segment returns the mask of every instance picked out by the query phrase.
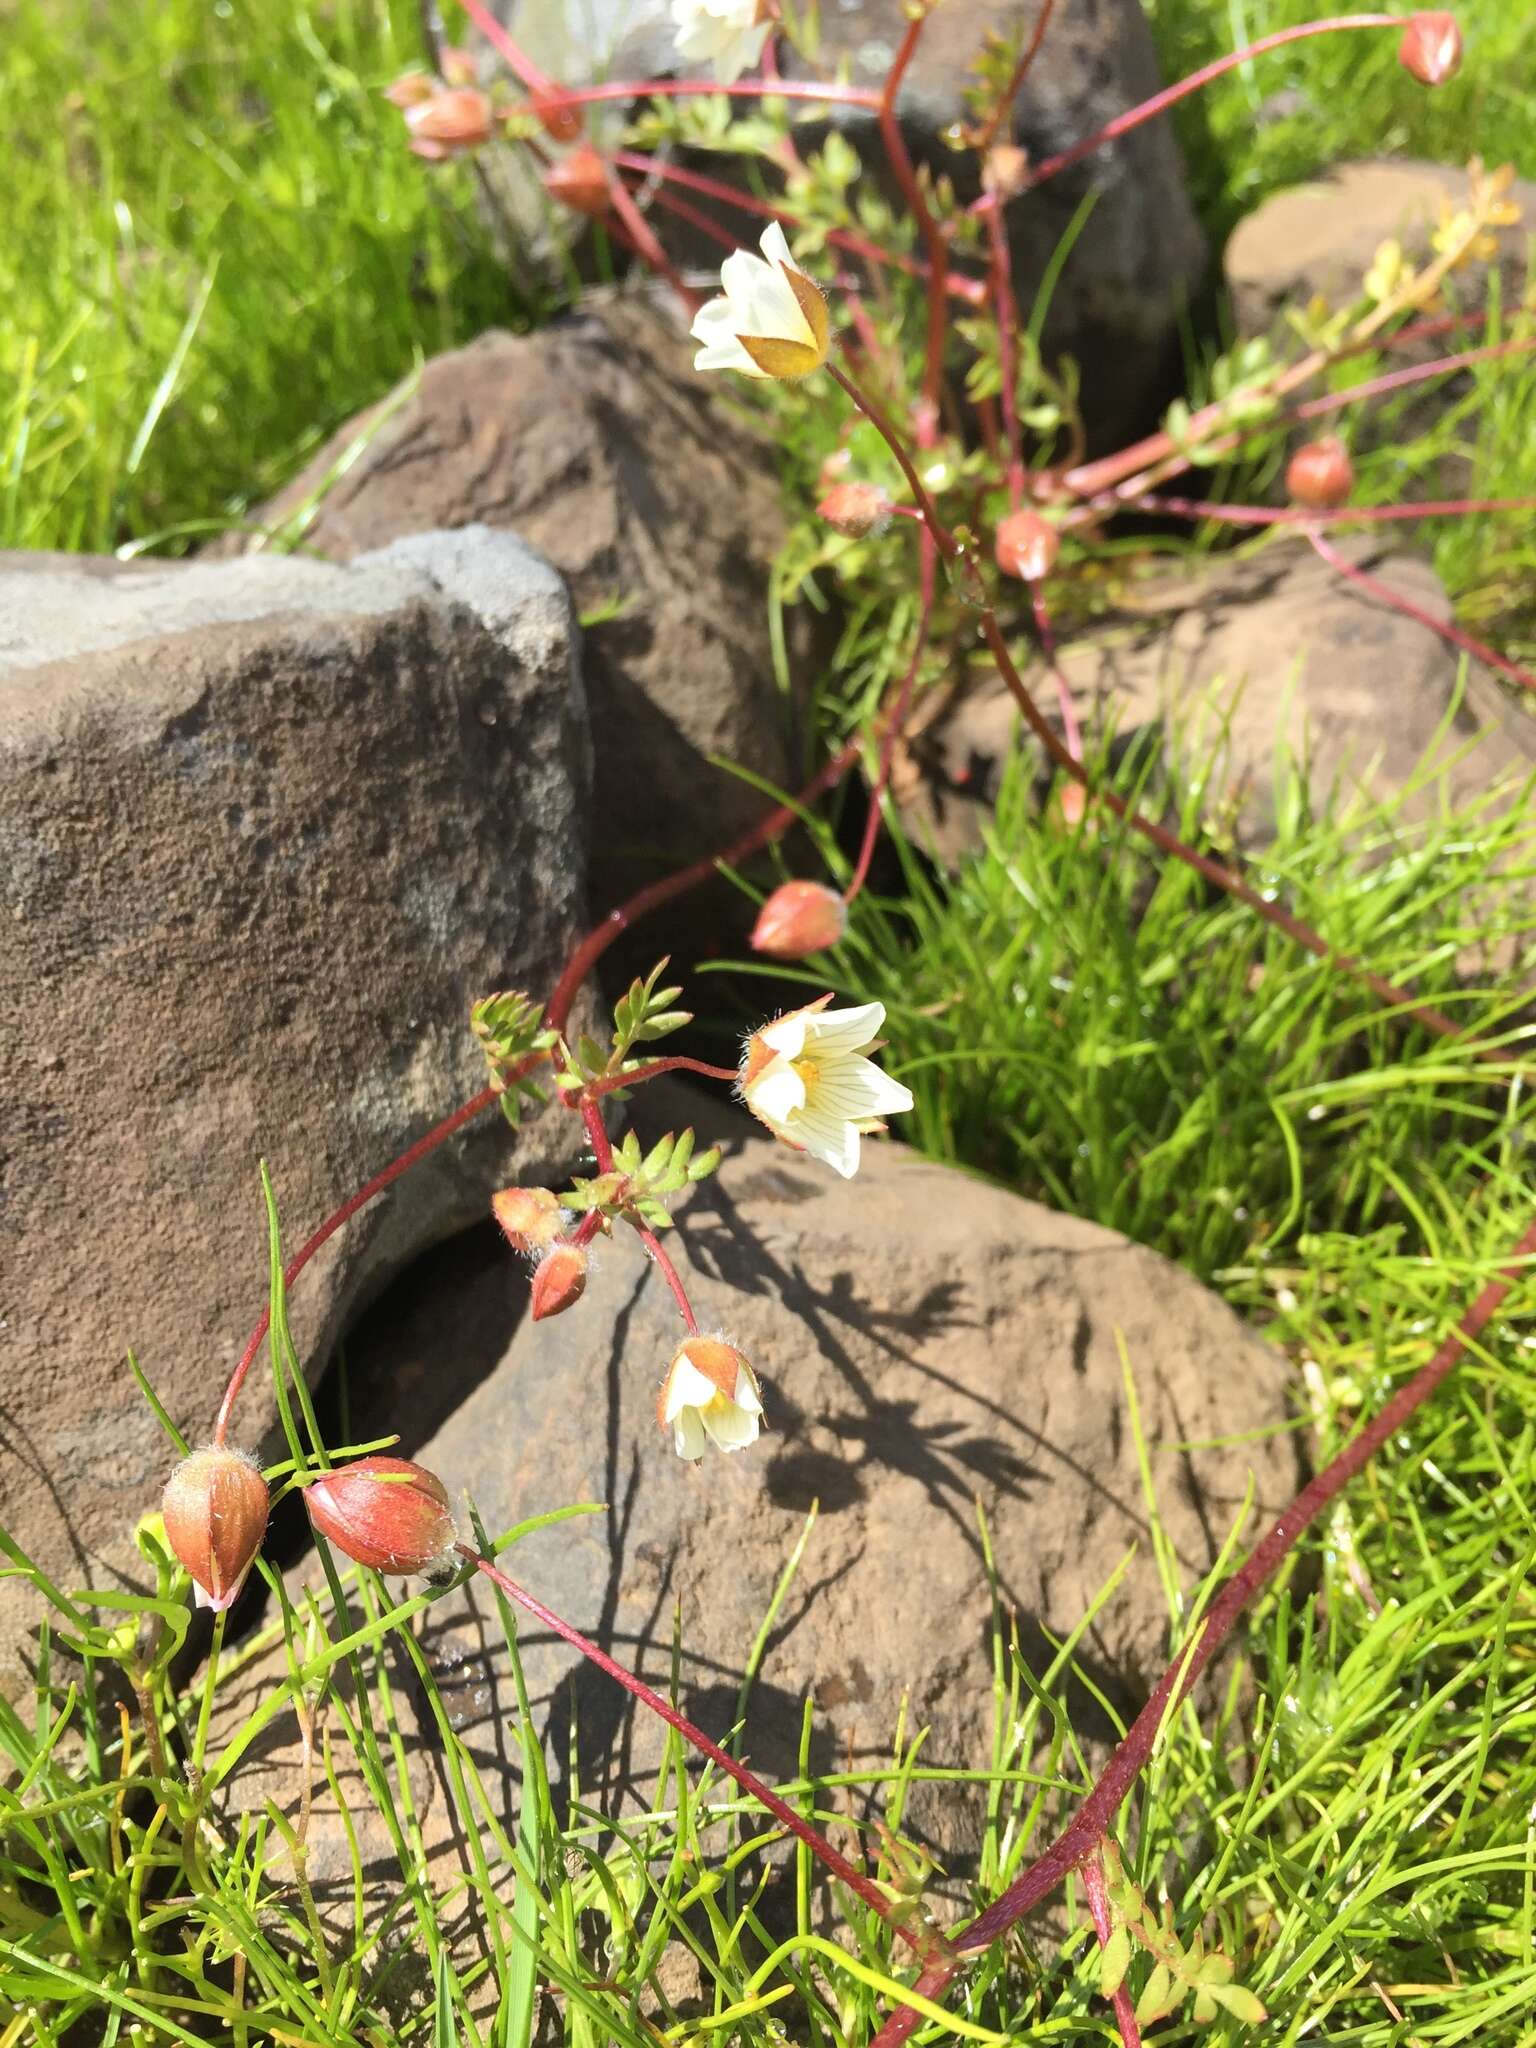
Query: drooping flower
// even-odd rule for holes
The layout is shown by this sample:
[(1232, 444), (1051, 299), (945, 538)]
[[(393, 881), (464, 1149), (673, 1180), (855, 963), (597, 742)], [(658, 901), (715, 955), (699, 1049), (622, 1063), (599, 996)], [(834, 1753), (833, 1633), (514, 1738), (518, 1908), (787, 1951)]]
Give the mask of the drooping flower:
[(773, 891), (762, 906), (749, 941), (754, 950), (776, 958), (797, 959), (837, 943), (842, 938), (846, 924), (846, 906), (842, 897), (824, 884), (806, 880), (790, 880)]
[(312, 1526), (356, 1562), (383, 1572), (444, 1578), (453, 1572), (456, 1534), (447, 1491), (437, 1476), (414, 1462), (385, 1454), (370, 1454), (326, 1474), (302, 1490)]
[(747, 1107), (781, 1140), (824, 1161), (845, 1178), (851, 1178), (859, 1165), (861, 1135), (884, 1130), (884, 1116), (912, 1109), (914, 1099), (908, 1089), (888, 1076), (865, 1055), (877, 1048), (886, 1010), (879, 1002), (838, 1010), (826, 1009), (830, 996), (775, 1020), (749, 1037), (740, 1071), (740, 1090)]
[(1398, 49), (1398, 61), (1416, 80), (1427, 86), (1437, 86), (1455, 75), (1460, 68), (1463, 51), (1462, 32), (1454, 16), (1446, 12), (1425, 11), (1412, 16), (1407, 22)]
[(193, 1452), (175, 1468), (163, 1492), (162, 1513), (169, 1545), (194, 1582), (195, 1604), (221, 1613), (234, 1602), (260, 1550), (268, 1522), (269, 1488), (254, 1460), (245, 1453), (217, 1444)]
[(585, 1289), (589, 1264), (588, 1255), (583, 1247), (570, 1240), (559, 1240), (544, 1253), (534, 1271), (531, 1286), (531, 1317), (535, 1322), (566, 1311), (579, 1300)]
[(671, 1429), (678, 1456), (695, 1461), (703, 1455), (707, 1441), (726, 1452), (748, 1447), (758, 1438), (763, 1410), (757, 1378), (744, 1356), (723, 1339), (694, 1334), (685, 1339), (674, 1356), (658, 1395), (657, 1410), (659, 1424)]
[(1299, 448), (1291, 458), (1286, 471), (1286, 485), (1289, 496), (1298, 505), (1315, 510), (1335, 509), (1348, 501), (1354, 484), (1352, 465), (1342, 442), (1336, 436), (1327, 436)]
[(403, 111), (411, 137), (409, 147), (413, 153), (429, 161), (438, 161), (473, 151), (491, 139), (495, 131), (495, 117), (491, 101), (484, 92), (467, 88), (446, 88), (407, 106)]
[(679, 56), (688, 62), (711, 63), (717, 83), (731, 84), (758, 63), (772, 25), (771, 17), (757, 0), (672, 0), (671, 13)]
[(799, 379), (824, 365), (830, 349), (830, 328), (826, 302), (819, 288), (793, 264), (781, 224), (774, 220), (760, 238), (761, 256), (739, 249), (726, 258), (721, 271), (722, 295), (705, 302), (693, 320), (691, 335), (702, 344), (694, 360), (699, 370), (732, 370), (759, 379)]

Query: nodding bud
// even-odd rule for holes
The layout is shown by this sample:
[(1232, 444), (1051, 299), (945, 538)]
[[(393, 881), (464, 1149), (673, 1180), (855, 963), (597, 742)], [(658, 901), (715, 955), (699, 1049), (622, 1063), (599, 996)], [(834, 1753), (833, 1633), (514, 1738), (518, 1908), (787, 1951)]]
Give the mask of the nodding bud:
[(431, 99), (439, 89), (435, 81), (422, 71), (412, 71), (402, 75), (383, 90), (383, 96), (399, 109), (403, 110)]
[(375, 1453), (332, 1471), (302, 1489), (312, 1527), (354, 1561), (379, 1571), (395, 1574), (421, 1574), (438, 1581), (453, 1576), (456, 1533), (446, 1488), (436, 1476), (412, 1461)]
[(584, 1292), (588, 1270), (588, 1257), (584, 1248), (569, 1240), (555, 1242), (545, 1253), (534, 1270), (531, 1288), (531, 1316), (536, 1321), (561, 1313), (576, 1303)]
[(798, 959), (836, 944), (843, 936), (846, 925), (846, 905), (842, 897), (822, 883), (793, 879), (774, 890), (763, 904), (749, 940), (754, 950), (778, 959)]
[(1338, 437), (1328, 436), (1303, 446), (1292, 456), (1286, 471), (1286, 488), (1291, 499), (1300, 506), (1314, 510), (1334, 509), (1348, 501), (1354, 486), (1354, 473), (1346, 450)]
[(547, 169), (542, 180), (546, 193), (574, 212), (593, 218), (601, 218), (611, 209), (611, 196), (607, 165), (598, 151), (588, 144), (583, 144)]
[(564, 1226), (564, 1215), (557, 1198), (550, 1190), (540, 1187), (511, 1187), (493, 1194), (491, 1205), (494, 1218), (515, 1250), (525, 1254), (544, 1252), (561, 1234)]
[(988, 151), (983, 164), (983, 188), (1005, 200), (1013, 198), (1023, 191), (1027, 182), (1029, 163), (1028, 152), (1015, 144), (998, 144)]
[(222, 1613), (234, 1602), (261, 1548), (268, 1520), (269, 1490), (254, 1460), (244, 1453), (214, 1444), (192, 1453), (175, 1468), (163, 1492), (162, 1513), (169, 1545), (194, 1582), (196, 1604)]
[(1060, 543), (1056, 529), (1037, 514), (1022, 510), (1007, 515), (998, 526), (995, 543), (995, 557), (999, 567), (1005, 574), (1030, 582), (1041, 580), (1050, 573), (1058, 558)]
[(411, 152), (433, 162), (472, 151), (490, 140), (495, 130), (495, 115), (488, 95), (471, 88), (453, 88), (434, 92), (431, 97), (407, 106), (404, 119), (411, 133)]
[(1463, 42), (1460, 26), (1451, 14), (1443, 12), (1420, 12), (1409, 19), (1399, 44), (1398, 61), (1419, 83), (1434, 87), (1455, 76), (1461, 65)]
[(477, 65), (474, 55), (463, 48), (444, 46), (439, 53), (439, 62), (442, 75), (446, 83), (452, 87), (467, 87), (475, 85), (477, 80)]
[(528, 104), (528, 109), (540, 122), (546, 133), (556, 142), (567, 143), (576, 141), (584, 131), (584, 119), (581, 107), (558, 102), (545, 96), (534, 96)]
[(881, 532), (890, 524), (894, 509), (890, 497), (880, 486), (864, 482), (850, 481), (837, 484), (826, 493), (817, 506), (818, 515), (839, 533), (852, 538), (864, 538)]

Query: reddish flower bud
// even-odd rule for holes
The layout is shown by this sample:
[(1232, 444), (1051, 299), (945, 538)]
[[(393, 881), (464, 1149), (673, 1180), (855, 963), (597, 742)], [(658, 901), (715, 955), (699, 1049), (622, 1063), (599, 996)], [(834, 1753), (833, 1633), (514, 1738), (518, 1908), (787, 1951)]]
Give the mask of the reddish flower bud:
[(442, 76), (450, 87), (473, 87), (477, 81), (477, 66), (475, 58), (471, 52), (459, 47), (443, 46), (438, 54)]
[(536, 1321), (561, 1313), (576, 1303), (584, 1292), (588, 1269), (588, 1257), (584, 1248), (569, 1240), (555, 1242), (545, 1253), (534, 1271), (531, 1290), (531, 1316)]
[(841, 896), (821, 883), (793, 879), (774, 890), (763, 904), (749, 940), (754, 950), (781, 959), (798, 959), (832, 946), (842, 938), (846, 924), (846, 906)]
[(894, 507), (889, 496), (880, 486), (864, 482), (852, 481), (838, 484), (828, 491), (817, 506), (818, 515), (839, 533), (854, 538), (863, 538), (881, 532), (890, 524)]
[(1449, 12), (1420, 12), (1409, 19), (1398, 47), (1398, 61), (1420, 83), (1433, 87), (1453, 77), (1460, 68), (1463, 46), (1462, 32), (1456, 20)]
[(1013, 198), (1023, 191), (1027, 182), (1029, 163), (1028, 152), (1015, 144), (998, 144), (988, 151), (983, 164), (983, 188), (1005, 200)]
[(584, 132), (584, 118), (580, 106), (562, 104), (544, 96), (536, 96), (529, 101), (529, 110), (538, 118), (546, 133), (556, 142), (567, 143), (576, 141)]
[(439, 89), (433, 79), (421, 71), (412, 71), (404, 74), (383, 90), (383, 96), (399, 109), (404, 110), (431, 99)]
[(550, 196), (573, 211), (592, 218), (600, 218), (610, 210), (611, 200), (607, 165), (597, 150), (587, 144), (583, 144), (545, 171), (542, 182)]
[(1354, 484), (1354, 474), (1346, 449), (1337, 437), (1329, 436), (1303, 446), (1292, 456), (1286, 471), (1286, 486), (1290, 497), (1297, 504), (1311, 510), (1334, 509), (1349, 500)]
[(1059, 539), (1056, 529), (1037, 514), (1022, 510), (1008, 515), (998, 526), (995, 543), (995, 557), (999, 567), (1005, 574), (1031, 582), (1041, 580), (1050, 573), (1059, 555)]
[(528, 1255), (544, 1251), (560, 1236), (564, 1225), (563, 1213), (557, 1198), (550, 1190), (540, 1187), (511, 1187), (493, 1194), (491, 1205), (494, 1216), (514, 1250)]
[(488, 142), (495, 131), (495, 117), (490, 99), (481, 91), (465, 88), (443, 89), (405, 109), (405, 119), (411, 135), (410, 149), (420, 157), (435, 161), (470, 152)]
[(313, 1529), (355, 1561), (379, 1571), (396, 1574), (424, 1574), (435, 1580), (452, 1575), (456, 1532), (446, 1489), (435, 1475), (409, 1460), (382, 1454), (367, 1455), (320, 1478), (302, 1490)]
[(162, 1511), (169, 1546), (194, 1581), (196, 1604), (221, 1613), (234, 1602), (260, 1549), (267, 1525), (269, 1497), (267, 1485), (253, 1459), (243, 1452), (215, 1445), (194, 1452), (175, 1468), (163, 1494)]

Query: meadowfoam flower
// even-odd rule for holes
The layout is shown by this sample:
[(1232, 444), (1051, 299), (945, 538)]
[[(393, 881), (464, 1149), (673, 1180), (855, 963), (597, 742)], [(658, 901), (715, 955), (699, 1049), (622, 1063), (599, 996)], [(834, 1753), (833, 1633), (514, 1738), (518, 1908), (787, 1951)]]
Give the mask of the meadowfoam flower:
[(758, 63), (773, 22), (756, 0), (672, 0), (671, 12), (679, 55), (688, 61), (712, 63), (717, 83), (731, 84)]
[(765, 1025), (748, 1039), (740, 1072), (740, 1091), (747, 1107), (781, 1140), (825, 1162), (845, 1178), (852, 1178), (859, 1165), (861, 1135), (884, 1130), (884, 1116), (913, 1108), (913, 1097), (906, 1087), (890, 1078), (866, 1056), (877, 1047), (886, 1009), (879, 1002), (838, 1010), (826, 1009), (829, 996)]
[(674, 1356), (657, 1398), (658, 1423), (671, 1430), (677, 1455), (688, 1460), (700, 1459), (709, 1441), (725, 1452), (749, 1447), (758, 1437), (763, 1409), (755, 1373), (740, 1352), (720, 1338), (692, 1335), (685, 1339)]
[(831, 344), (826, 302), (819, 288), (793, 264), (781, 224), (775, 221), (766, 228), (760, 240), (761, 257), (740, 249), (726, 258), (721, 271), (722, 295), (707, 302), (697, 313), (690, 332), (702, 345), (694, 360), (699, 370), (731, 370), (760, 379), (799, 379), (823, 366)]

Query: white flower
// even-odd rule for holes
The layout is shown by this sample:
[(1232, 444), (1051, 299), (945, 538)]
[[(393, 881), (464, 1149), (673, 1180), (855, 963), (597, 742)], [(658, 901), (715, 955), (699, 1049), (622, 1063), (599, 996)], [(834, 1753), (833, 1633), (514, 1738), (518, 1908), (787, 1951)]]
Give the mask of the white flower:
[(677, 32), (676, 41), (679, 54), (689, 62), (712, 62), (717, 82), (729, 85), (758, 63), (772, 25), (769, 18), (759, 19), (759, 0), (672, 0), (671, 13)]
[(756, 378), (798, 378), (809, 374), (825, 363), (831, 342), (827, 309), (820, 289), (793, 264), (781, 224), (772, 221), (760, 237), (761, 257), (739, 249), (726, 258), (721, 273), (723, 295), (708, 301), (696, 315), (690, 332), (702, 345), (694, 360), (697, 370), (729, 369)]
[(750, 1446), (758, 1438), (762, 1408), (757, 1379), (746, 1359), (723, 1339), (694, 1335), (684, 1340), (673, 1359), (657, 1399), (658, 1422), (671, 1429), (678, 1456), (693, 1461), (702, 1457), (708, 1440), (726, 1452)]
[(845, 1178), (851, 1178), (859, 1165), (861, 1133), (883, 1130), (883, 1116), (913, 1108), (913, 1095), (864, 1055), (874, 1048), (885, 1017), (884, 1006), (878, 1002), (835, 1011), (824, 1007), (832, 998), (823, 997), (817, 1003), (790, 1013), (761, 1028), (748, 1041), (741, 1069), (740, 1090), (747, 1107), (780, 1139), (824, 1161)]

